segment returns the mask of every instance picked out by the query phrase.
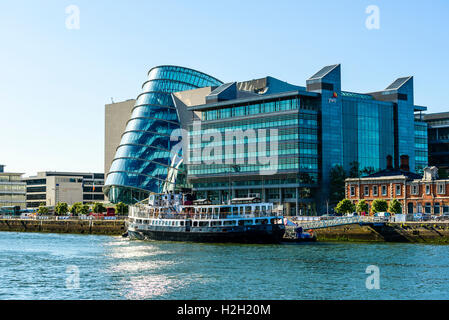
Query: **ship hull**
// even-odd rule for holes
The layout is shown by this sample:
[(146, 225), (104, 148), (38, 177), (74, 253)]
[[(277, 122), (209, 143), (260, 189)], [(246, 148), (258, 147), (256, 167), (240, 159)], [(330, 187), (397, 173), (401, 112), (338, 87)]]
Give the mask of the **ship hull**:
[(278, 243), (282, 241), (285, 230), (282, 225), (274, 225), (270, 228), (258, 229), (256, 228), (237, 230), (229, 232), (185, 231), (157, 230), (137, 230), (128, 229), (128, 235), (130, 239), (141, 240), (177, 241), (190, 242), (213, 243), (259, 243), (263, 244)]

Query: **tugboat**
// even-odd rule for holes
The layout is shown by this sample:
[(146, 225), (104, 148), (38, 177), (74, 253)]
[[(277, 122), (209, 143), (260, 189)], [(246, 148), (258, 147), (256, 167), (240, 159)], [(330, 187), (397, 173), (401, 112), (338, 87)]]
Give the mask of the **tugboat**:
[(281, 210), (275, 210), (272, 203), (264, 203), (256, 196), (232, 199), (228, 205), (212, 205), (208, 199), (192, 200), (191, 195), (171, 193), (167, 194), (153, 194), (147, 199), (130, 207), (129, 217), (127, 222), (129, 239), (197, 242), (222, 243), (230, 242), (237, 243), (280, 243), (285, 232), (285, 227), (283, 221), (283, 215)]

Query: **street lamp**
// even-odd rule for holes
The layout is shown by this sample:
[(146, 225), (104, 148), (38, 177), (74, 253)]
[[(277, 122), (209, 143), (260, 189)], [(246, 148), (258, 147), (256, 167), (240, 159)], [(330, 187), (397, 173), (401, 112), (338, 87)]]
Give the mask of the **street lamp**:
[(240, 171), (240, 167), (241, 166), (232, 164), (227, 166), (229, 166), (228, 176), (229, 180), (228, 203), (230, 206), (231, 202), (232, 191), (231, 178), (231, 169), (233, 169), (235, 173)]

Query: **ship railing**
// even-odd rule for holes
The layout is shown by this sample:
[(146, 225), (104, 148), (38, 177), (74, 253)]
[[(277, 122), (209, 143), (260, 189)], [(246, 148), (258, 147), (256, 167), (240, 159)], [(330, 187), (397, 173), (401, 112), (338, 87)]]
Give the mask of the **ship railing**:
[(229, 219), (244, 219), (270, 217), (280, 217), (283, 215), (276, 211), (270, 212), (260, 212), (248, 214), (240, 214), (240, 215), (229, 213), (169, 213), (165, 213), (153, 214), (148, 212), (144, 212), (140, 211), (131, 216), (134, 218), (139, 218), (170, 219), (185, 219), (206, 220)]

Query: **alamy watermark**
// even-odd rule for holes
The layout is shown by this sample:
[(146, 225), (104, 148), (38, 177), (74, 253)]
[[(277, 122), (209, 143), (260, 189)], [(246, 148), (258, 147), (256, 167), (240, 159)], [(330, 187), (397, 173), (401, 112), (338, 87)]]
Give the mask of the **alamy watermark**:
[(380, 271), (379, 267), (374, 265), (371, 265), (366, 268), (365, 273), (369, 275), (365, 281), (365, 285), (368, 290), (379, 290), (380, 288)]
[(66, 28), (70, 30), (79, 30), (80, 28), (80, 10), (78, 6), (76, 5), (70, 5), (66, 7), (65, 12), (68, 16), (66, 17), (65, 24)]
[[(251, 166), (262, 175), (272, 175), (277, 173), (279, 161), (279, 129), (227, 129), (223, 131), (216, 129), (202, 129), (200, 120), (193, 123), (193, 130), (189, 133), (183, 129), (174, 130), (171, 136), (171, 141), (181, 141), (171, 148), (172, 157), (178, 157), (182, 151), (184, 163), (190, 165), (213, 165), (217, 167), (230, 168), (238, 168), (244, 166)], [(171, 166), (177, 166), (173, 162)]]
[(366, 19), (365, 24), (366, 28), (369, 30), (376, 30), (380, 29), (380, 10), (378, 6), (376, 5), (370, 5), (366, 7), (365, 13), (369, 15)]
[(79, 289), (80, 287), (80, 271), (78, 267), (73, 265), (67, 266), (66, 273), (67, 276), (66, 279), (66, 288), (69, 289)]

